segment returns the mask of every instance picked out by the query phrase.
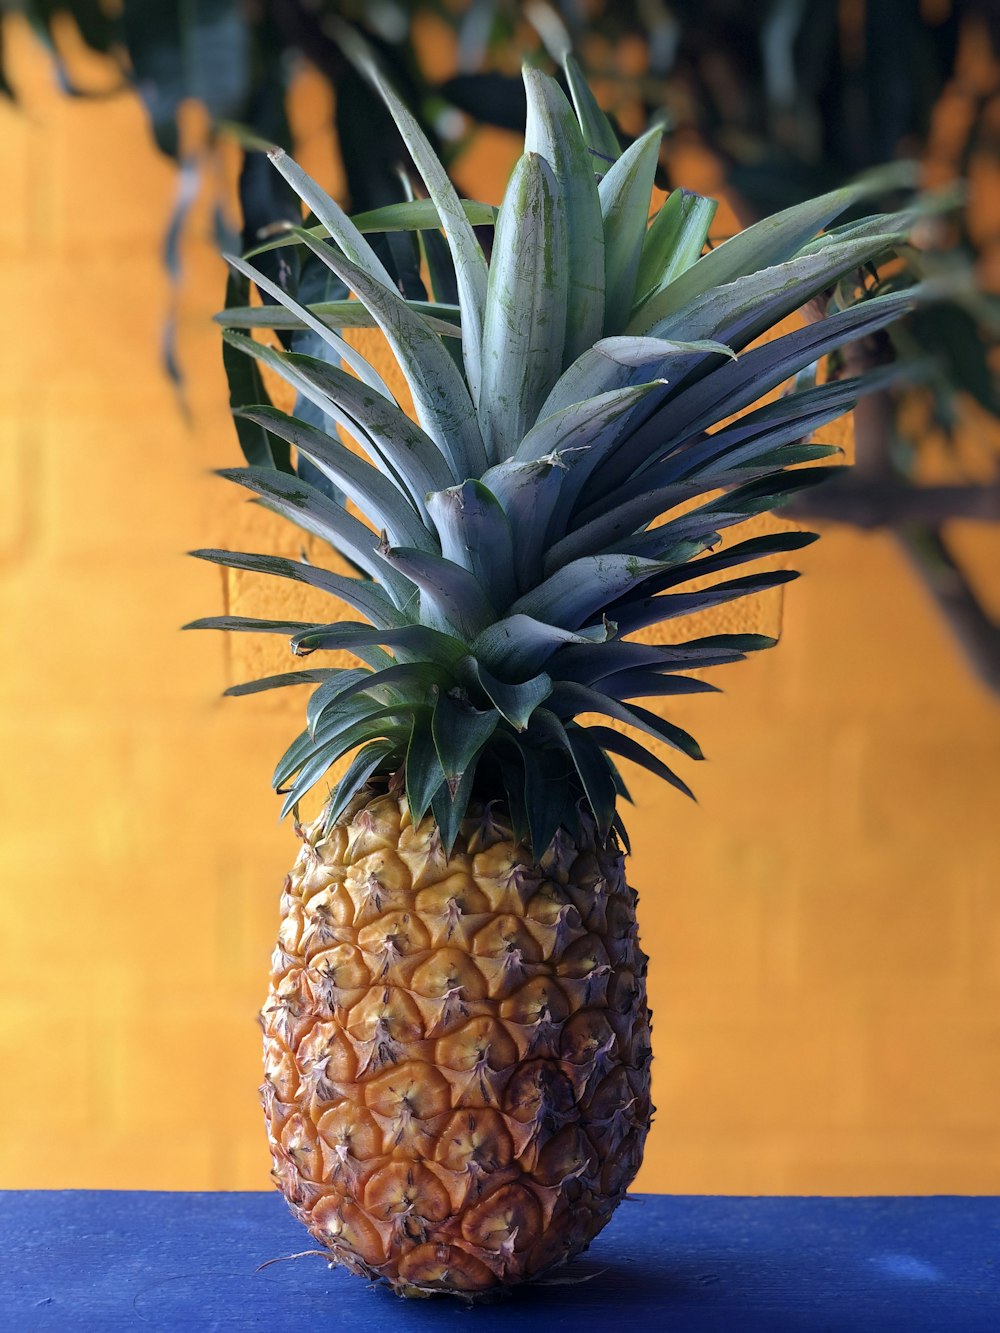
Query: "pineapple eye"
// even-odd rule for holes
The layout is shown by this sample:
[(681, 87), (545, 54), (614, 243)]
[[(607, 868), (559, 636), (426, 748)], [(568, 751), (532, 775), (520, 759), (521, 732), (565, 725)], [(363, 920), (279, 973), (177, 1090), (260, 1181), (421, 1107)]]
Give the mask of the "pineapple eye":
[(400, 1162), (394, 1162), (374, 1173), (365, 1186), (364, 1200), (366, 1208), (375, 1216), (388, 1219), (401, 1214), (412, 1214), (423, 1221), (441, 1222), (451, 1213), (451, 1202), (447, 1191), (431, 1170), (424, 1166)]
[(320, 1138), (334, 1152), (345, 1147), (354, 1158), (364, 1161), (369, 1160), (382, 1152), (383, 1135), (370, 1113), (363, 1107), (347, 1102), (325, 1111), (317, 1122), (317, 1131)]
[(475, 935), (472, 945), (473, 951), (477, 956), (499, 958), (517, 954), (526, 962), (536, 963), (541, 961), (542, 955), (540, 946), (523, 922), (510, 914), (495, 919)]
[(441, 1000), (450, 995), (458, 995), (465, 1001), (483, 1000), (487, 992), (484, 978), (476, 964), (468, 954), (450, 947), (436, 950), (427, 961), (421, 964), (414, 970), (411, 983), (413, 989), (417, 994)]
[(474, 1114), (456, 1113), (446, 1123), (442, 1130), (435, 1160), (451, 1170), (462, 1173), (500, 1170), (509, 1165), (514, 1157), (514, 1146), (503, 1116), (489, 1108), (477, 1110)]
[(491, 1069), (498, 1070), (513, 1066), (517, 1058), (517, 1046), (504, 1025), (489, 1016), (470, 1020), (446, 1036), (439, 1039), (435, 1045), (435, 1062), (443, 1067), (461, 1072), (473, 1070), (485, 1060)]
[(533, 1025), (543, 1021), (560, 1023), (567, 1017), (569, 1010), (567, 998), (557, 983), (547, 978), (541, 977), (527, 982), (501, 1004), (500, 1011), (503, 1018), (518, 1024)]
[(365, 1097), (368, 1107), (375, 1113), (391, 1120), (412, 1116), (418, 1120), (441, 1114), (450, 1108), (449, 1086), (443, 1075), (433, 1067), (421, 1061), (410, 1060), (388, 1070), (365, 1084)]
[(523, 1252), (536, 1240), (541, 1231), (542, 1219), (541, 1208), (537, 1198), (527, 1186), (519, 1183), (513, 1183), (503, 1186), (494, 1194), (472, 1208), (465, 1216), (462, 1226), (463, 1238), (487, 1250), (500, 1251), (511, 1249), (516, 1252)]

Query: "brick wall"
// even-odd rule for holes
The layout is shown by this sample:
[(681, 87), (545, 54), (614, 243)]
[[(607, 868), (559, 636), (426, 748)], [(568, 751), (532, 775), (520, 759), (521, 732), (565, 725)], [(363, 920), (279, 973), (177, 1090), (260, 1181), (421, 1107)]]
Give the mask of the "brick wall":
[[(238, 461), (210, 316), (223, 280), (202, 212), (188, 244), (179, 333), (195, 425), (186, 427), (156, 361), (167, 288), (158, 253), (174, 187), (172, 171), (150, 148), (140, 109), (127, 97), (89, 104), (61, 99), (21, 27), (8, 24), (25, 110), (0, 105), (0, 247), (5, 333), (0, 369), (0, 754), (0, 1044), (10, 1088), (0, 1154), (0, 1185), (262, 1188), (268, 1170), (255, 1092), (260, 1077), (256, 1026), (283, 871), (294, 850), (266, 781), (297, 722), (291, 698), (218, 701), (219, 689), (277, 648), (176, 632), (181, 622), (232, 603), (266, 615), (280, 591), (183, 559), (182, 550), (204, 544), (295, 547), (295, 541), (208, 471)], [(640, 891), (655, 1013), (657, 1119), (639, 1187), (674, 1191), (949, 1191), (1000, 1190), (1000, 710), (969, 677), (890, 540), (834, 530), (802, 560), (807, 576), (786, 595), (781, 648), (715, 675), (726, 695), (678, 701), (672, 716), (696, 730), (711, 760), (696, 770), (697, 808), (636, 776), (632, 876)], [(465, 189), (490, 198), (510, 143), (500, 135), (482, 142), (462, 169)], [(296, 111), (313, 170), (332, 162), (314, 87), (303, 86)], [(960, 538), (987, 591), (999, 599), (997, 534), (969, 528)], [(758, 628), (778, 624), (776, 597), (749, 612)]]

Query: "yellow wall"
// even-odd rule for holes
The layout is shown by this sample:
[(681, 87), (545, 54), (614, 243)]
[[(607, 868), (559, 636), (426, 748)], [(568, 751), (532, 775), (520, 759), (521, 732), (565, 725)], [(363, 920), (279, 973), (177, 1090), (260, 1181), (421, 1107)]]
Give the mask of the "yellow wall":
[[(266, 781), (296, 722), (291, 699), (217, 700), (223, 683), (250, 673), (255, 648), (177, 632), (179, 623), (229, 604), (265, 611), (264, 584), (237, 583), (179, 554), (192, 545), (296, 545), (207, 470), (238, 461), (210, 316), (223, 275), (201, 214), (188, 247), (180, 332), (195, 426), (186, 428), (156, 362), (167, 293), (158, 252), (173, 189), (172, 170), (149, 146), (140, 109), (127, 97), (90, 105), (61, 99), (20, 27), (10, 26), (26, 111), (0, 106), (0, 253), (5, 333), (0, 368), (0, 753), (0, 1052), (7, 1082), (0, 1186), (265, 1188), (267, 1161), (255, 1092), (260, 1077), (255, 1012), (263, 991), (280, 881), (294, 847)], [(658, 1113), (639, 1187), (655, 1191), (1000, 1191), (1000, 710), (970, 678), (889, 538), (834, 531), (803, 559), (807, 577), (786, 596), (784, 641), (777, 651), (717, 674), (726, 695), (679, 701), (672, 715), (697, 731), (711, 760), (696, 771), (699, 807), (637, 780), (633, 870), (652, 967)], [(962, 544), (997, 607), (997, 534), (969, 529)], [(481, 195), (510, 143), (497, 139), (464, 164), (463, 185)], [(303, 129), (322, 118), (308, 95), (299, 107)], [(753, 610), (754, 624), (776, 623), (774, 599)], [(330, 154), (314, 141), (305, 160), (319, 170)]]

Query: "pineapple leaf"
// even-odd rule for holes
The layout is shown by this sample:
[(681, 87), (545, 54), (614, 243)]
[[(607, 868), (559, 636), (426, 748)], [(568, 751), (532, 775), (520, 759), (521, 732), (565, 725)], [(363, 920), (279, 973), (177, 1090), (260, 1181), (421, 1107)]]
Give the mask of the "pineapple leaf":
[[(673, 506), (696, 494), (700, 494), (707, 488), (698, 483), (690, 482), (686, 484), (675, 483), (650, 490), (602, 514), (595, 505), (596, 515), (576, 527), (548, 550), (546, 572), (554, 572), (573, 561), (600, 554), (626, 550), (633, 534)], [(650, 538), (659, 545), (662, 537)], [(663, 528), (655, 528), (655, 533), (660, 534)]]
[[(439, 230), (442, 226), (441, 216), (433, 198), (407, 200), (384, 206), (355, 215), (351, 219), (358, 231), (364, 233), (390, 232), (412, 230)], [(494, 205), (463, 199), (459, 202), (471, 226), (494, 226), (498, 211)]]
[[(513, 544), (512, 569), (517, 590), (526, 590), (534, 584), (541, 570), (541, 555), (548, 527), (561, 493), (563, 473), (555, 454), (526, 462), (508, 460), (489, 469), (483, 476), (483, 483), (497, 499), (507, 518), (510, 531), (518, 534), (518, 540)], [(512, 598), (497, 600), (505, 608)]]
[(583, 738), (581, 728), (574, 728), (575, 736), (555, 714), (541, 707), (532, 718), (532, 729), (547, 747), (565, 752), (578, 776), (586, 799), (597, 823), (600, 837), (605, 840), (609, 835), (614, 815), (616, 793), (608, 763), (598, 748)]
[(387, 564), (404, 575), (406, 579), (420, 590), (420, 611), (425, 623), (468, 642), (496, 619), (497, 614), (481, 584), (473, 573), (452, 561), (411, 547), (382, 547), (381, 554)]
[(638, 559), (632, 555), (612, 554), (577, 559), (557, 570), (511, 606), (511, 613), (524, 615), (571, 630), (576, 630), (595, 614), (654, 574), (662, 571), (663, 565), (657, 561)]
[(599, 183), (600, 206), (604, 222), (605, 282), (606, 293), (604, 327), (606, 334), (617, 334), (623, 332), (631, 314), (652, 189), (663, 132), (654, 127), (636, 140), (614, 164)]
[(681, 565), (647, 581), (643, 589), (646, 595), (658, 593), (692, 580), (754, 560), (791, 553), (809, 546), (818, 539), (817, 534), (803, 531), (766, 533), (735, 543), (715, 553)]
[(677, 544), (717, 534), (720, 529), (743, 521), (750, 516), (779, 508), (790, 500), (796, 492), (828, 481), (843, 472), (844, 468), (821, 466), (795, 469), (789, 472), (771, 473), (733, 489), (719, 497), (645, 532), (616, 543), (615, 549), (656, 561)]
[[(709, 490), (747, 480), (745, 469), (756, 466), (766, 478), (778, 469), (838, 453), (832, 446), (798, 446), (786, 449), (777, 448), (785, 435), (798, 440), (802, 423), (794, 422), (773, 441), (769, 437), (751, 441), (738, 449), (715, 448), (712, 453), (725, 464), (713, 472), (709, 461), (701, 469), (688, 464), (685, 453), (640, 475), (646, 488), (639, 483), (621, 488), (622, 502), (610, 508), (594, 504), (579, 518), (579, 525), (549, 551), (549, 567), (553, 569), (587, 555), (616, 551), (641, 551), (649, 556), (692, 534), (697, 537), (714, 534), (722, 523), (721, 514), (748, 516), (740, 506), (741, 495), (732, 489), (723, 499), (689, 510), (678, 519), (643, 532), (646, 526), (677, 505)], [(790, 481), (774, 483), (784, 491), (828, 479), (833, 473), (811, 469), (789, 473)], [(825, 424), (832, 418), (825, 413), (804, 420), (808, 426)], [(741, 521), (739, 517), (730, 517), (730, 522)]]
[(539, 424), (556, 413), (607, 392), (660, 380), (673, 386), (679, 383), (691, 369), (710, 355), (719, 355), (735, 361), (736, 354), (723, 344), (708, 340), (687, 343), (647, 337), (615, 336), (602, 339), (580, 356), (560, 377), (539, 413)]
[(412, 821), (415, 826), (423, 819), (434, 795), (445, 782), (445, 775), (429, 728), (423, 727), (415, 720), (405, 757), (405, 786)]
[(235, 256), (224, 256), (229, 264), (293, 315), (299, 324), (315, 333), (344, 361), (349, 365), (363, 381), (384, 397), (391, 399), (392, 395), (382, 378), (367, 361), (331, 327), (308, 310), (281, 287), (249, 264)]
[[(382, 466), (390, 478), (400, 477), (419, 511), (425, 513), (424, 498), (428, 490), (438, 489), (455, 482), (450, 470), (430, 439), (396, 404), (375, 393), (341, 370), (316, 359), (279, 352), (235, 333), (226, 333), (224, 337), (247, 354), (267, 365), (327, 414), (336, 418)], [(270, 417), (272, 430), (289, 429), (279, 417)]]
[(525, 802), (525, 785), (524, 756), (519, 745), (513, 742), (508, 746), (502, 743), (508, 739), (498, 730), (495, 754), (501, 781), (501, 789), (508, 805), (515, 842), (527, 845), (530, 839), (530, 833)]
[(574, 768), (571, 757), (564, 751), (547, 748), (525, 737), (518, 737), (518, 745), (522, 755), (524, 775), (524, 802), (533, 858), (537, 862), (543, 857), (560, 826), (572, 827), (575, 822), (574, 803), (570, 795)]
[(550, 694), (554, 685), (550, 676), (543, 672), (526, 681), (514, 684), (501, 681), (492, 675), (483, 664), (470, 657), (470, 670), (476, 682), (505, 719), (518, 733), (525, 730), (534, 711)]
[[(269, 158), (294, 191), (319, 221), (323, 229), (336, 243), (347, 258), (365, 272), (376, 282), (393, 289), (395, 285), (393, 279), (361, 232), (335, 201), (282, 149), (276, 147), (269, 154)], [(292, 229), (288, 235), (302, 239), (299, 229)]]
[[(301, 766), (293, 784), (286, 794), (279, 817), (284, 818), (301, 800), (337, 760), (359, 745), (383, 737), (393, 741), (395, 749), (408, 733), (409, 727), (401, 723), (393, 724), (373, 713), (366, 716), (363, 720), (312, 752)], [(410, 706), (401, 705), (380, 711), (387, 719), (391, 716), (403, 716), (412, 710)], [(283, 789), (278, 787), (279, 794), (283, 794)]]
[(483, 336), (479, 418), (490, 463), (507, 458), (535, 420), (539, 410), (561, 371), (566, 329), (567, 273), (567, 243), (565, 206), (558, 183), (548, 163), (536, 153), (525, 153), (515, 167), (500, 212), (489, 274)]
[(593, 157), (591, 168), (595, 173), (602, 173), (621, 156), (621, 148), (617, 136), (609, 120), (597, 103), (575, 58), (567, 53), (564, 62), (564, 68), (573, 104), (585, 142)]
[(672, 282), (698, 261), (706, 242), (710, 226), (718, 207), (717, 201), (682, 189), (675, 189), (670, 194), (652, 222), (643, 239), (636, 281), (635, 306), (640, 306), (652, 295)]
[[(440, 688), (452, 684), (451, 674), (428, 662), (395, 663), (377, 671), (349, 670), (321, 685), (311, 696), (307, 709), (307, 727), (314, 736), (325, 717), (334, 710), (339, 711), (348, 700), (360, 694), (370, 694), (383, 704), (399, 702), (424, 702), (425, 697), (432, 688)], [(387, 692), (387, 698), (378, 697)]]
[[(846, 409), (836, 406), (804, 416), (792, 418), (739, 441), (746, 433), (722, 431), (687, 449), (683, 449), (646, 472), (647, 485), (654, 485), (670, 477), (679, 477), (691, 483), (697, 482), (706, 489), (723, 483), (718, 478), (731, 478), (750, 466), (769, 470), (834, 455), (841, 451), (835, 446), (808, 443), (814, 432), (835, 420)], [(848, 400), (847, 410), (852, 410), (856, 401)]]
[(384, 584), (398, 606), (406, 602), (412, 590), (405, 580), (386, 568), (377, 551), (378, 537), (340, 506), (298, 477), (268, 469), (246, 468), (219, 469), (217, 475), (241, 485), (259, 495), (266, 506), (308, 532), (319, 537), (344, 554), (366, 573)]
[[(761, 272), (792, 259), (831, 221), (872, 191), (874, 181), (841, 188), (769, 216), (741, 231), (708, 253), (654, 295), (637, 314), (637, 321), (647, 328), (669, 317), (688, 312), (693, 304), (715, 289), (742, 279), (755, 277)], [(867, 235), (853, 237), (865, 244), (880, 243), (883, 235), (902, 237), (908, 228), (894, 218), (887, 220), (882, 234), (875, 230)]]
[(385, 529), (393, 542), (434, 550), (436, 545), (406, 493), (396, 483), (331, 436), (309, 424), (272, 408), (245, 408), (242, 414), (292, 444), (345, 492), (372, 521), (376, 529)]
[(748, 406), (825, 353), (846, 342), (878, 331), (916, 304), (920, 289), (871, 298), (821, 321), (806, 326), (744, 353), (736, 360), (668, 398), (616, 451), (615, 456), (595, 471), (582, 498), (584, 502), (618, 490), (629, 476), (636, 474), (708, 426)]
[[(620, 779), (613, 764), (588, 734), (586, 729), (571, 723), (564, 728), (573, 761), (585, 795), (597, 824), (598, 834), (602, 840), (607, 839), (614, 824), (616, 801)], [(622, 794), (629, 799), (627, 788), (621, 783)]]
[(661, 760), (645, 747), (640, 744), (631, 737), (606, 726), (600, 725), (587, 727), (586, 731), (604, 750), (608, 750), (642, 767), (659, 777), (695, 802), (696, 798), (688, 785)]
[(632, 850), (630, 838), (626, 827), (623, 820), (617, 812), (613, 822), (613, 828), (624, 849), (626, 855), (631, 856)]
[(891, 233), (840, 242), (815, 253), (799, 256), (736, 278), (700, 294), (694, 306), (683, 306), (662, 316), (655, 312), (659, 296), (653, 298), (632, 321), (627, 332), (669, 337), (673, 335), (698, 338), (713, 337), (739, 350), (847, 273), (882, 256), (897, 247), (902, 237)]
[(354, 652), (367, 645), (381, 645), (415, 655), (416, 660), (428, 660), (447, 669), (454, 669), (468, 653), (463, 643), (427, 625), (413, 624), (387, 630), (350, 622), (338, 622), (326, 625), (299, 626), (291, 641), (292, 652), (299, 657), (318, 650), (342, 650)]
[(611, 453), (617, 440), (628, 425), (633, 411), (649, 395), (663, 386), (662, 380), (611, 390), (567, 406), (538, 422), (521, 440), (513, 456), (515, 462), (526, 462), (563, 455), (559, 460), (562, 466), (573, 466), (571, 454), (581, 452), (586, 466), (597, 466), (592, 460), (599, 460)]
[(476, 711), (456, 690), (452, 692), (441, 690), (434, 705), (431, 726), (434, 743), (450, 792), (454, 796), (462, 779), (473, 760), (495, 731), (500, 718), (495, 710)]
[(307, 729), (311, 737), (315, 737), (317, 724), (327, 704), (342, 696), (347, 699), (353, 686), (361, 686), (352, 693), (357, 693), (366, 688), (373, 678), (373, 674), (370, 670), (359, 668), (332, 669), (327, 678), (310, 697), (306, 711)]
[(699, 612), (735, 599), (777, 587), (799, 578), (798, 572), (791, 570), (761, 571), (690, 593), (644, 596), (614, 604), (609, 613), (614, 615), (622, 633), (632, 633), (646, 626), (666, 620)]
[[(450, 251), (444, 237), (437, 231), (432, 230), (419, 233), (422, 260), (426, 265), (430, 287), (436, 305), (454, 304), (455, 318), (460, 318), (457, 281)], [(450, 346), (449, 350), (455, 358), (455, 350)], [(438, 332), (442, 332), (441, 328), (434, 328)], [(427, 321), (434, 327), (434, 321)]]
[(351, 762), (347, 770), (336, 786), (335, 793), (325, 813), (325, 827), (327, 832), (339, 818), (354, 796), (366, 785), (378, 768), (392, 756), (396, 747), (392, 741), (376, 740), (363, 747)]
[(560, 411), (537, 425), (523, 440), (514, 463), (537, 461), (554, 463), (559, 470), (558, 492), (547, 489), (544, 496), (546, 525), (540, 523), (522, 531), (517, 547), (519, 580), (534, 582), (542, 572), (546, 548), (565, 530), (574, 504), (592, 473), (603, 461), (612, 456), (626, 431), (647, 402), (655, 400), (660, 384), (654, 383), (613, 390)]
[[(437, 335), (394, 289), (382, 286), (360, 268), (335, 254), (329, 247), (302, 232), (306, 245), (334, 271), (368, 308), (385, 335), (407, 379), (420, 424), (451, 464), (455, 479), (480, 474), (486, 467), (486, 456), (474, 408), (461, 373)], [(463, 324), (463, 347), (467, 345), (466, 329)]]
[(349, 578), (304, 562), (298, 562), (271, 555), (232, 552), (212, 549), (200, 549), (189, 552), (191, 556), (227, 567), (292, 579), (326, 592), (344, 602), (382, 628), (401, 625), (407, 623), (376, 583), (369, 580)]
[[(427, 705), (402, 702), (375, 708), (370, 700), (355, 698), (347, 703), (337, 716), (327, 720), (314, 736), (307, 730), (298, 736), (279, 761), (272, 778), (272, 787), (281, 794), (295, 792), (295, 799), (288, 802), (282, 816), (324, 774), (331, 764), (357, 746), (397, 728), (406, 733), (412, 724), (412, 718), (422, 710), (429, 715)], [(292, 789), (286, 787), (287, 782), (298, 773)], [(392, 718), (405, 719), (405, 722), (392, 722)]]
[(607, 623), (576, 632), (541, 622), (527, 615), (515, 614), (490, 625), (471, 645), (473, 655), (504, 680), (524, 680), (537, 675), (552, 655), (564, 644), (604, 643), (615, 634), (615, 627)]
[(623, 701), (638, 698), (661, 697), (720, 692), (718, 686), (694, 677), (658, 672), (654, 670), (631, 669), (613, 673), (592, 682), (593, 686), (613, 698)]
[(232, 685), (223, 692), (225, 696), (245, 696), (276, 688), (281, 688), (304, 684), (313, 684), (323, 682), (329, 674), (329, 669), (317, 669), (277, 674)]
[[(351, 216), (348, 220), (361, 235), (376, 233), (408, 231), (436, 231), (443, 225), (433, 200), (411, 198)], [(463, 199), (460, 204), (472, 226), (494, 226), (498, 210), (495, 206)], [(253, 259), (263, 254), (302, 243), (289, 229), (245, 252), (244, 258)], [(312, 236), (321, 239), (331, 234), (327, 227), (320, 225), (306, 228)]]
[(604, 321), (604, 233), (600, 202), (590, 155), (572, 108), (555, 79), (526, 64), (522, 72), (527, 95), (526, 151), (535, 152), (547, 161), (556, 179), (563, 182), (566, 231), (567, 294), (566, 299), (566, 341), (563, 361), (572, 361), (600, 337)]
[[(267, 393), (256, 365), (237, 353), (229, 343), (223, 342), (223, 359), (229, 390), (231, 408), (237, 409), (249, 402), (267, 402)], [(288, 472), (293, 472), (289, 449), (254, 424), (238, 420), (236, 424), (237, 434), (242, 451), (248, 463), (253, 466), (271, 467)], [(237, 273), (231, 273), (227, 282), (226, 295), (227, 312), (236, 302), (247, 299), (249, 286)]]
[(231, 632), (250, 632), (273, 633), (292, 635), (304, 631), (310, 631), (319, 627), (304, 622), (278, 621), (226, 615), (199, 618), (182, 626), (183, 630), (204, 629), (220, 630)]
[(962, 206), (964, 187), (960, 184), (940, 191), (926, 192), (918, 196), (905, 209), (892, 213), (878, 213), (859, 220), (854, 220), (829, 229), (801, 249), (800, 253), (810, 253), (842, 240), (852, 239), (890, 229), (906, 234), (923, 218), (948, 213)]
[(640, 730), (678, 750), (693, 759), (699, 760), (705, 758), (694, 738), (681, 728), (637, 705), (627, 705), (591, 687), (569, 682), (558, 682), (550, 701), (551, 710), (564, 718), (583, 713), (602, 714)]
[(650, 644), (619, 640), (606, 644), (569, 645), (561, 649), (551, 667), (560, 680), (574, 680), (583, 684), (594, 684), (605, 676), (620, 670), (642, 668), (686, 670), (726, 664), (743, 660), (748, 652), (773, 647), (776, 642), (772, 637), (752, 634), (725, 634), (704, 637), (676, 644)]
[(432, 808), (446, 856), (450, 856), (457, 838), (471, 798), (475, 773), (475, 763), (472, 762), (453, 791), (447, 782), (439, 787), (432, 798)]
[[(255, 306), (228, 305), (225, 309), (214, 316), (215, 322), (226, 328), (249, 329), (295, 330), (304, 327), (303, 322), (293, 312), (275, 305)], [(334, 329), (378, 326), (374, 316), (356, 299), (306, 303), (305, 308), (313, 316)], [(442, 336), (459, 339), (461, 335), (461, 328), (457, 321), (459, 313), (457, 307), (443, 302), (431, 302), (408, 300), (407, 304), (416, 313), (422, 316), (431, 329)], [(243, 401), (259, 401), (259, 398), (248, 398)]]
[(499, 501), (481, 481), (468, 480), (459, 485), (427, 496), (427, 508), (440, 536), (442, 556), (473, 574), (492, 604), (501, 608), (507, 607), (517, 594), (515, 579), (515, 555), (511, 524)]
[(463, 328), (463, 349), (466, 373), (473, 400), (478, 406), (480, 393), (482, 338), (487, 297), (487, 264), (469, 218), (446, 172), (417, 121), (380, 73), (367, 46), (352, 27), (329, 15), (324, 21), (347, 55), (375, 87), (385, 102), (433, 202), (452, 253), (459, 289)]

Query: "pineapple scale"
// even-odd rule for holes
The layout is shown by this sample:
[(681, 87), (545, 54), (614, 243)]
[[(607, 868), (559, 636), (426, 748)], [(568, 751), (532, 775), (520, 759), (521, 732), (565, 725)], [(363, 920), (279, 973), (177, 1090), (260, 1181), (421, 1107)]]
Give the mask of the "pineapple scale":
[(635, 892), (626, 885), (621, 851), (590, 836), (575, 843), (562, 831), (537, 865), (493, 806), (473, 808), (449, 857), (431, 817), (414, 827), (404, 799), (367, 791), (326, 834), (323, 817), (299, 832), (303, 843), (282, 895), (280, 930), (264, 1009), (265, 1080), (262, 1094), (276, 1182), (293, 1210), (335, 1262), (410, 1296), (444, 1291), (476, 1297), (541, 1274), (582, 1251), (607, 1223), (638, 1169), (650, 1120), (650, 1017), (646, 997), (646, 956), (639, 947)]

